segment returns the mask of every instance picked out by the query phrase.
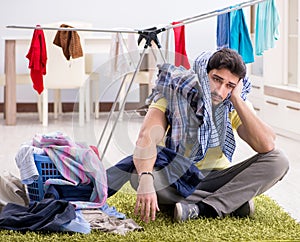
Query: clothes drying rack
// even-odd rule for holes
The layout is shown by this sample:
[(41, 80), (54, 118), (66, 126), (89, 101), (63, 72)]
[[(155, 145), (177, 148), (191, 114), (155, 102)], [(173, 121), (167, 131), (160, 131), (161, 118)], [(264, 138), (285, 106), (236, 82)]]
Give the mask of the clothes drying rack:
[[(160, 44), (157, 36), (162, 32), (185, 25), (209, 18), (227, 13), (233, 11), (237, 10), (260, 3), (267, 0), (250, 0), (238, 4), (221, 9), (216, 10), (177, 21), (177, 24), (170, 24), (164, 27), (160, 28), (155, 27), (141, 30), (115, 29), (100, 29), (78, 28), (49, 27), (37, 26), (20, 26), (12, 25), (6, 26), (6, 28), (23, 29), (39, 29), (46, 30), (69, 31), (82, 31), (91, 32), (114, 33), (130, 33), (139, 35), (138, 44), (140, 44), (142, 40), (145, 40), (145, 44), (137, 65), (127, 88), (125, 95), (123, 99), (109, 135), (102, 152), (99, 150), (101, 157), (102, 161), (104, 157), (120, 116), (121, 111), (124, 110), (125, 105), (129, 92), (137, 74), (140, 70), (141, 65), (146, 53), (148, 47), (152, 48), (152, 42), (156, 45), (162, 58), (165, 63), (166, 61), (162, 53)], [(125, 84), (125, 76), (123, 79), (107, 119), (104, 127), (97, 144), (98, 150), (105, 134), (114, 112), (121, 93), (121, 91)]]

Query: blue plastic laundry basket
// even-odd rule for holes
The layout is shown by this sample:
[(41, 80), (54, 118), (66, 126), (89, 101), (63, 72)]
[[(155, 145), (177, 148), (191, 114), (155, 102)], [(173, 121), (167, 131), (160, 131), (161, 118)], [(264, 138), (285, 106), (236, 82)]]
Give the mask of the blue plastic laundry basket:
[(28, 194), (30, 199), (30, 201), (40, 201), (43, 199), (44, 195), (44, 184), (46, 180), (51, 179), (63, 179), (63, 178), (49, 157), (45, 155), (40, 155), (34, 154), (34, 158), (35, 162), (39, 175), (38, 180), (34, 181), (32, 184), (28, 184), (27, 187)]

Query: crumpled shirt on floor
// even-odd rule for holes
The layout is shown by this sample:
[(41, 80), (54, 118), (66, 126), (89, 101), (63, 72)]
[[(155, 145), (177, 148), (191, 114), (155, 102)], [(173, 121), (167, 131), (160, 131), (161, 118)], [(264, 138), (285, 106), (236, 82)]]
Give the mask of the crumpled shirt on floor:
[(29, 204), (29, 200), (27, 196), (25, 186), (22, 184), (20, 179), (11, 174), (7, 172), (4, 175), (0, 176), (0, 212), (1, 212), (4, 206), (8, 203), (15, 203), (21, 205), (28, 206)]
[(83, 217), (86, 221), (90, 223), (91, 229), (96, 229), (105, 232), (115, 233), (117, 234), (124, 235), (129, 231), (135, 231), (137, 230), (140, 231), (144, 229), (136, 223), (133, 219), (124, 219), (122, 220), (115, 217), (109, 216), (103, 212), (98, 209), (89, 209), (87, 210), (81, 210)]

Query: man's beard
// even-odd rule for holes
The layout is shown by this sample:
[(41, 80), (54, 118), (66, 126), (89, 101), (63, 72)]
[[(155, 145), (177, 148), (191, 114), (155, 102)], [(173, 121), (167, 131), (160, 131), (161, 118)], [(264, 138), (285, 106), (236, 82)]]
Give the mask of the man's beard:
[(211, 92), (212, 104), (212, 105), (214, 108), (221, 104), (223, 100), (223, 98), (215, 92)]

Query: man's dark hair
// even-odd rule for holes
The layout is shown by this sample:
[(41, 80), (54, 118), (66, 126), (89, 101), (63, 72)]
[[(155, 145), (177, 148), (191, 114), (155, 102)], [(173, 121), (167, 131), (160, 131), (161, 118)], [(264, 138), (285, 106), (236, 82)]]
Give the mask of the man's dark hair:
[(245, 77), (246, 73), (246, 67), (244, 62), (242, 58), (235, 50), (227, 48), (223, 48), (215, 52), (210, 58), (207, 65), (207, 73), (209, 73), (212, 69), (216, 69), (219, 70), (224, 68), (229, 70), (231, 73), (237, 76), (241, 79)]

